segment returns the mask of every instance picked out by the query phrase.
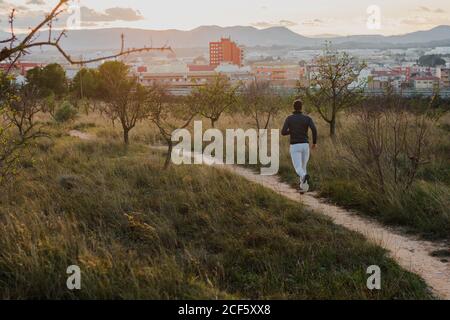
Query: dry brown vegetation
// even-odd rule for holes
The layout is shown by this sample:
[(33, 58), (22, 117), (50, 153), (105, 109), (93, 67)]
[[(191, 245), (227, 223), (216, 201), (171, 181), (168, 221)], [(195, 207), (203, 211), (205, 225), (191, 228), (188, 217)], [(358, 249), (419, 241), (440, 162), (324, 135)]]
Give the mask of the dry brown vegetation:
[[(22, 157), (20, 173), (9, 188), (4, 188), (0, 198), (0, 294), (1, 298), (114, 299), (134, 298), (173, 299), (259, 298), (306, 299), (387, 299), (431, 298), (422, 280), (398, 267), (379, 247), (369, 244), (360, 236), (334, 225), (330, 221), (264, 189), (227, 173), (199, 166), (181, 166), (163, 170), (164, 155), (149, 152), (148, 145), (159, 143), (159, 131), (148, 122), (138, 124), (130, 137), (130, 145), (127, 149), (121, 141), (121, 131), (99, 115), (89, 114), (70, 124), (48, 123), (48, 130), (53, 139), (40, 141), (33, 149), (34, 159)], [(374, 264), (381, 266), (383, 273), (383, 291), (369, 291), (366, 287), (366, 268)], [(69, 291), (66, 287), (66, 268), (74, 263), (82, 268), (82, 291)], [(67, 132), (72, 129), (81, 130), (96, 137), (96, 141), (83, 141), (68, 136)]]
[[(362, 214), (366, 214), (392, 225), (405, 227), (409, 230), (429, 238), (449, 238), (450, 234), (450, 172), (449, 115), (437, 119), (421, 113), (415, 115), (409, 110), (372, 110), (373, 114), (367, 110), (347, 114), (338, 124), (339, 133), (335, 141), (329, 138), (326, 124), (318, 120), (319, 132), (319, 147), (313, 154), (310, 163), (310, 171), (313, 181), (313, 187), (324, 196), (343, 206), (356, 209)], [(280, 174), (285, 180), (293, 183), (297, 182), (288, 152), (287, 141), (283, 141)]]
[[(161, 96), (129, 79), (126, 67), (119, 62), (108, 62), (97, 71), (85, 72), (91, 86), (86, 90), (72, 86), (83, 83), (84, 78), (76, 78), (69, 89), (63, 69), (55, 63), (32, 72), (37, 78), (21, 88), (11, 88), (11, 80), (2, 74), (0, 84), (0, 253), (0, 297), (6, 299), (101, 299), (151, 298), (156, 299), (244, 298), (265, 299), (387, 299), (432, 298), (423, 281), (402, 269), (388, 257), (382, 249), (281, 197), (229, 174), (202, 167), (168, 167), (170, 156), (150, 152), (148, 146), (165, 141), (171, 151), (171, 136), (174, 129), (188, 126), (196, 113), (209, 119), (213, 128), (221, 120), (220, 126), (237, 127), (256, 126), (260, 128), (276, 127), (281, 118), (274, 117), (289, 105), (270, 92), (261, 93), (268, 99), (262, 102), (249, 87), (240, 108), (234, 108), (238, 101), (237, 89), (222, 78), (200, 89), (187, 99), (158, 100)], [(358, 140), (350, 146), (370, 146), (369, 161), (375, 160), (375, 173), (382, 187), (378, 190), (364, 181), (364, 175), (357, 175), (367, 163), (341, 141), (325, 139), (312, 167), (322, 192), (345, 204), (349, 199), (367, 213), (373, 213), (390, 222), (395, 221), (438, 236), (448, 230), (448, 182), (435, 169), (446, 168), (448, 145), (431, 150), (433, 168), (422, 166), (422, 149), (414, 152), (404, 149), (394, 151), (394, 161), (399, 164), (402, 152), (410, 157), (406, 187), (400, 194), (383, 172), (391, 169), (381, 160), (384, 150), (379, 143), (392, 136), (376, 130), (362, 134), (350, 115), (342, 127), (342, 137), (351, 132)], [(10, 15), (11, 38), (1, 40), (0, 61), (14, 63), (33, 47), (54, 46), (70, 63), (83, 64), (69, 56), (59, 44), (66, 31), (52, 35), (52, 23), (64, 9), (68, 1), (60, 0), (46, 17), (20, 41), (14, 33), (14, 11)], [(309, 95), (309, 101), (325, 96), (326, 100), (315, 104), (319, 113), (329, 125), (331, 135), (335, 136), (339, 113), (353, 101), (348, 86), (356, 77), (351, 59), (345, 55), (341, 59), (324, 61), (321, 70), (329, 75), (325, 90), (338, 88), (340, 95)], [(366, 268), (375, 264), (383, 269), (383, 291), (369, 291), (366, 286)], [(66, 286), (66, 268), (74, 263), (82, 268), (82, 291), (69, 291)], [(123, 36), (119, 54), (94, 59), (114, 58), (136, 52), (171, 49), (165, 48), (126, 49)], [(92, 141), (81, 141), (66, 134), (72, 129), (84, 131), (95, 137)], [(285, 153), (281, 175), (287, 179), (294, 178)], [(36, 42), (36, 36), (46, 25), (49, 30), (48, 41)], [(394, 182), (403, 181), (403, 167), (395, 165)], [(409, 135), (409, 126), (400, 121), (399, 136)], [(363, 118), (365, 122), (378, 128), (379, 118)], [(349, 166), (345, 157), (353, 154), (354, 166)], [(187, 107), (195, 105), (194, 112), (184, 113)], [(45, 128), (45, 139), (34, 139), (42, 136), (40, 128)], [(428, 131), (434, 141), (439, 133)], [(122, 131), (113, 126), (118, 118)], [(35, 85), (45, 91), (34, 94)], [(43, 73), (52, 76), (40, 82)], [(422, 191), (420, 202), (413, 199)], [(419, 130), (418, 140), (422, 141), (423, 132)], [(343, 75), (336, 81), (332, 80), (336, 74)], [(322, 106), (328, 107), (328, 117)]]

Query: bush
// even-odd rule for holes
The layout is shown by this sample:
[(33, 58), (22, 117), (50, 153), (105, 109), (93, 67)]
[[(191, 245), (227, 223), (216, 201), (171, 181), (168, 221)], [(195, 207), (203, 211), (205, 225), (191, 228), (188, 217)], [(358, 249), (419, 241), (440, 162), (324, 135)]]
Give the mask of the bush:
[[(382, 101), (378, 98), (369, 105), (365, 103), (364, 108), (349, 111), (345, 120), (340, 123), (339, 135), (335, 140), (325, 137), (327, 127), (323, 121), (317, 121), (320, 137), (319, 149), (312, 153), (312, 158), (309, 164), (309, 170), (313, 179), (312, 190), (319, 191), (321, 195), (344, 207), (355, 210), (362, 214), (370, 216), (388, 225), (400, 226), (427, 239), (450, 239), (450, 220), (449, 209), (450, 189), (449, 156), (450, 146), (449, 133), (442, 128), (450, 121), (448, 114), (436, 120), (431, 111), (424, 106), (422, 113), (413, 112), (408, 108), (402, 108), (402, 103), (395, 101)], [(283, 180), (294, 186), (298, 185), (298, 178), (293, 169), (289, 153), (288, 139), (283, 139), (280, 151), (280, 175)]]
[(57, 122), (62, 123), (74, 120), (75, 119), (78, 112), (69, 101), (64, 101), (61, 105), (56, 111), (54, 117)]

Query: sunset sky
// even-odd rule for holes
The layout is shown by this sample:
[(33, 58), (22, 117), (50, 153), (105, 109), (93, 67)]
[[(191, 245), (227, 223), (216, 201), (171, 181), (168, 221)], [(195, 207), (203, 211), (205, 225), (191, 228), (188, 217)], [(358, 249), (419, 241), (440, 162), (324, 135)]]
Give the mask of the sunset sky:
[[(200, 0), (166, 0), (162, 1), (136, 0), (80, 0), (82, 27), (133, 27), (151, 29), (177, 29), (188, 30), (204, 25), (231, 26), (235, 25), (254, 26), (258, 28), (266, 28), (272, 26), (285, 26), (298, 33), (310, 36), (328, 34), (339, 35), (362, 34), (398, 34), (429, 29), (438, 25), (450, 25), (450, 1), (446, 0), (419, 1), (415, 0), (382, 0), (378, 1), (368, 0), (316, 0), (312, 1), (298, 0), (232, 0), (222, 1)], [(13, 7), (18, 8), (16, 27), (22, 29), (35, 24), (56, 1), (40, 0), (0, 0), (1, 21), (0, 25), (3, 30), (7, 27), (7, 13)], [(368, 18), (367, 9), (371, 5), (378, 5), (381, 10), (381, 30), (369, 30), (366, 24)]]

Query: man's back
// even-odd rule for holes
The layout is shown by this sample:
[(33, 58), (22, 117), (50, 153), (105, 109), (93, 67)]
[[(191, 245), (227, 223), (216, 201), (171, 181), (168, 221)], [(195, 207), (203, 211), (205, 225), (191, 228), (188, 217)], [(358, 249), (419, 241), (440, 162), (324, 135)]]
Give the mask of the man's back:
[(282, 130), (282, 135), (286, 136), (290, 135), (290, 144), (302, 144), (309, 143), (308, 131), (310, 127), (313, 134), (313, 144), (317, 144), (317, 130), (315, 125), (313, 121), (309, 116), (305, 115), (301, 112), (294, 112), (294, 114), (288, 117), (286, 120)]

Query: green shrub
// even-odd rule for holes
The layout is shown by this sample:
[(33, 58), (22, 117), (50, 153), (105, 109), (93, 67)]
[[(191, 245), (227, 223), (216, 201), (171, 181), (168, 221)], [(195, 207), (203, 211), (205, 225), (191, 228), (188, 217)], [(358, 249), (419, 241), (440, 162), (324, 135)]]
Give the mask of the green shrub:
[(56, 111), (54, 117), (57, 122), (62, 123), (74, 120), (76, 117), (78, 112), (69, 101), (64, 101), (61, 105)]

